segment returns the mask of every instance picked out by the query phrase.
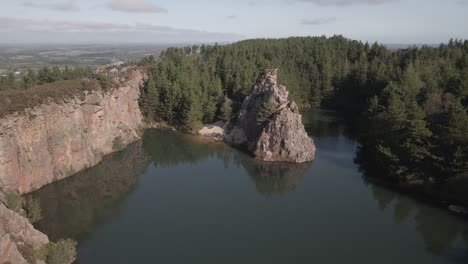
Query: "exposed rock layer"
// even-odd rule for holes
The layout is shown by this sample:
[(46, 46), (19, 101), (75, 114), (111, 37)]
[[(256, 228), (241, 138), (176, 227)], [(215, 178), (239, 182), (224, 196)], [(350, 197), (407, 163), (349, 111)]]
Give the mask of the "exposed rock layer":
[(15, 212), (7, 208), (4, 204), (0, 202), (0, 263), (28, 264), (28, 262), (21, 253), (21, 247), (30, 247), (36, 251), (49, 242), (47, 236), (37, 230), (29, 223), (27, 219)]
[(288, 93), (285, 86), (277, 85), (277, 69), (265, 70), (258, 80), (251, 95), (247, 96), (243, 103), (238, 115), (229, 122), (227, 132), (225, 135), (225, 141), (232, 145), (247, 149), (250, 152), (258, 159), (267, 161), (304, 162), (310, 161), (314, 159), (315, 151), (315, 146), (312, 139), (308, 136), (302, 123), (302, 117), (299, 113), (297, 105), (288, 99)]
[(138, 131), (143, 125), (142, 117), (138, 104), (138, 99), (140, 95), (140, 87), (146, 77), (144, 71), (137, 68), (126, 70), (124, 74), (116, 77), (112, 80), (117, 87), (104, 91), (87, 91), (84, 96), (64, 99), (62, 103), (52, 102), (47, 103), (15, 113), (6, 115), (0, 119), (0, 183), (4, 188), (22, 193), (30, 192), (54, 181), (62, 179), (100, 162), (105, 155), (120, 149), (139, 138)]

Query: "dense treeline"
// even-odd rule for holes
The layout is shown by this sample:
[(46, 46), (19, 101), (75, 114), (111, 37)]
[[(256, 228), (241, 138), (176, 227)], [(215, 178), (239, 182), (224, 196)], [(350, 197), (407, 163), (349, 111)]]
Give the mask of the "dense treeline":
[(15, 74), (11, 72), (6, 76), (0, 77), (0, 90), (19, 89), (27, 89), (36, 85), (41, 85), (58, 81), (65, 80), (75, 80), (83, 78), (90, 78), (94, 76), (94, 72), (92, 68), (87, 66), (83, 67), (69, 67), (67, 66), (62, 69), (57, 66), (52, 67), (44, 66), (39, 71), (35, 71), (30, 69), (26, 72), (22, 74), (21, 78), (16, 78)]
[(393, 52), (378, 44), (370, 45), (346, 39), (340, 36), (328, 37), (308, 37), (281, 39), (248, 40), (225, 46), (196, 46), (181, 48), (171, 48), (162, 53), (159, 59), (147, 58), (144, 63), (152, 63), (154, 67), (149, 76), (140, 104), (147, 118), (159, 121), (165, 121), (189, 131), (197, 130), (201, 125), (219, 119), (228, 119), (231, 112), (235, 112), (251, 89), (259, 72), (265, 68), (279, 68), (280, 82), (287, 86), (291, 96), (300, 106), (325, 107), (338, 110), (354, 120), (359, 120), (361, 131), (359, 135), (362, 146), (357, 159), (367, 171), (378, 170), (375, 174), (397, 182), (416, 183), (442, 181), (456, 177), (466, 176), (468, 172), (468, 41), (455, 40), (436, 48), (410, 48)]

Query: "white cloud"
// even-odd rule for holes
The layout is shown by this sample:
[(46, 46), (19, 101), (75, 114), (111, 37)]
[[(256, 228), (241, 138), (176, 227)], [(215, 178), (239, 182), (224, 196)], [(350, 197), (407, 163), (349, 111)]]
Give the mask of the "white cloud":
[(36, 1), (24, 1), (20, 4), (25, 7), (41, 8), (48, 9), (58, 11), (72, 12), (76, 12), (80, 10), (79, 6), (77, 5), (75, 0), (71, 0), (64, 2), (54, 1), (52, 2), (48, 1), (44, 2)]
[(138, 13), (165, 13), (168, 11), (167, 10), (163, 8), (152, 3), (148, 2), (145, 0), (112, 0), (109, 4), (109, 8), (115, 11), (127, 12)]
[(0, 42), (70, 42), (79, 41), (80, 43), (101, 42), (172, 42), (195, 41), (199, 42), (208, 41), (231, 41), (241, 39), (240, 35), (231, 33), (213, 32), (192, 29), (176, 28), (168, 26), (142, 23), (130, 24), (125, 24), (101, 22), (76, 21), (40, 20), (6, 17), (0, 17), (0, 32), (7, 32)]

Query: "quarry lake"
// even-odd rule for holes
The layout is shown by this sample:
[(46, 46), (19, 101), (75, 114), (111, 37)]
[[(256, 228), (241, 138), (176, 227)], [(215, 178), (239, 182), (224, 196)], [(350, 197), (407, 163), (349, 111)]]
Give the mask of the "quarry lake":
[(345, 126), (331, 112), (308, 112), (303, 117), (307, 131), (313, 138), (317, 147), (316, 159), (313, 163), (293, 164), (257, 162), (246, 154), (223, 144), (213, 143), (201, 138), (170, 131), (148, 130), (141, 141), (128, 146), (124, 151), (110, 155), (101, 164), (66, 179), (46, 186), (32, 194), (40, 199), (44, 217), (37, 227), (53, 240), (70, 237), (78, 241), (78, 263), (244, 263), (425, 263), (468, 263), (468, 222), (441, 210), (366, 181), (353, 161), (358, 143), (347, 135)]

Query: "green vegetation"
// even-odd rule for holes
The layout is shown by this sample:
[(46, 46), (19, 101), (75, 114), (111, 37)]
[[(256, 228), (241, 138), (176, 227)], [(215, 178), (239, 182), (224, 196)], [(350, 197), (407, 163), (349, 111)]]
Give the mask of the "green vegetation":
[(256, 121), (258, 125), (262, 125), (267, 121), (268, 121), (273, 114), (277, 111), (278, 104), (275, 102), (273, 97), (270, 97), (261, 105), (259, 113), (258, 113)]
[[(37, 260), (43, 260), (48, 264), (62, 264), (71, 263), (74, 261), (76, 254), (76, 242), (70, 239), (64, 240), (60, 240), (57, 242), (51, 242), (49, 243), (39, 250), (35, 250), (32, 245), (25, 243), (19, 236), (12, 237), (17, 243), (18, 249), (23, 257), (30, 263), (36, 263)], [(30, 196), (23, 197), (14, 192), (8, 191), (5, 194), (7, 207), (21, 215), (28, 218), (29, 222), (32, 224), (39, 222), (43, 217), (39, 199), (29, 195)]]
[(224, 96), (219, 109), (219, 114), (218, 112), (217, 118), (224, 121), (228, 121), (230, 119), (232, 112), (232, 101), (226, 96)]
[(138, 60), (149, 54), (158, 54), (163, 50), (171, 46), (170, 44), (151, 44), (145, 45), (141, 44), (131, 45), (117, 45), (113, 44), (107, 45), (72, 45), (68, 44), (44, 45), (38, 45), (32, 44), (24, 45), (13, 44), (11, 45), (2, 45), (0, 48), (0, 75), (7, 74), (13, 72), (20, 71), (22, 75), (26, 73), (28, 69), (38, 70), (44, 66), (58, 66), (62, 68), (68, 65), (97, 67), (119, 61), (129, 61)]
[(97, 79), (100, 85), (104, 90), (108, 89), (111, 85), (111, 84), (107, 75), (101, 73), (96, 75), (96, 79)]
[(42, 211), (40, 205), (40, 201), (32, 196), (29, 196), (24, 200), (23, 205), (27, 217), (31, 223), (35, 223), (41, 220), (42, 218)]
[(30, 223), (35, 223), (42, 219), (42, 213), (39, 200), (31, 196), (23, 197), (16, 193), (8, 190), (5, 194), (6, 198), (7, 207), (12, 210), (18, 213), (23, 215), (29, 219)]
[(7, 191), (5, 194), (6, 197), (7, 207), (12, 210), (19, 213), (22, 208), (23, 204), (23, 199), (20, 195), (16, 193), (11, 191)]
[(76, 256), (76, 242), (70, 239), (64, 240), (62, 239), (56, 242), (50, 242), (43, 247), (38, 253), (38, 258), (45, 261), (48, 264), (64, 264), (71, 263), (75, 260)]
[(96, 90), (100, 89), (99, 83), (95, 80), (63, 80), (55, 82), (33, 87), (29, 89), (12, 89), (4, 91), (0, 91), (0, 117), (7, 114), (23, 110), (27, 108), (31, 108), (46, 102), (49, 100), (59, 103), (63, 102), (63, 98), (72, 98), (76, 96), (79, 98), (84, 99), (84, 95), (83, 91), (88, 90)]
[(232, 111), (238, 110), (245, 96), (249, 94), (259, 72), (266, 68), (279, 68), (279, 82), (287, 86), (291, 97), (300, 107), (318, 107), (334, 109), (342, 113), (360, 129), (359, 138), (362, 145), (359, 151), (357, 160), (365, 171), (398, 183), (424, 183), (441, 182), (468, 175), (468, 41), (453, 40), (436, 48), (425, 47), (391, 51), (378, 44), (369, 45), (338, 36), (330, 37), (303, 37), (283, 39), (265, 39), (249, 40), (223, 46), (196, 46), (181, 48), (171, 48), (162, 53), (158, 60), (150, 59), (144, 60), (154, 66), (140, 102), (148, 120), (166, 121), (187, 131), (194, 131), (203, 123), (213, 122), (216, 118), (227, 119), (225, 102), (230, 99)]
[(23, 75), (21, 79), (17, 79), (13, 73), (9, 73), (6, 77), (0, 77), (0, 90), (27, 89), (38, 85), (42, 85), (59, 81), (68, 80), (77, 80), (85, 78), (90, 78), (94, 77), (94, 70), (90, 67), (69, 67), (67, 66), (62, 69), (57, 66), (51, 67), (45, 66), (36, 72), (30, 69), (27, 70), (27, 73)]

